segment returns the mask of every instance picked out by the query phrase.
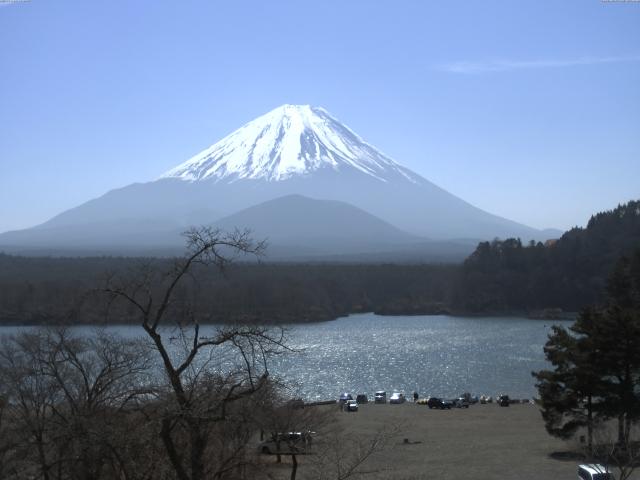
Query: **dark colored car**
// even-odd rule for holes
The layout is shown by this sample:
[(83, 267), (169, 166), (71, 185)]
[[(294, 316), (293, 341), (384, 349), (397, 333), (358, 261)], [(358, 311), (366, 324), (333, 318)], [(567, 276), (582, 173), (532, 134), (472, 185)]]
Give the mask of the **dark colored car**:
[(468, 391), (462, 394), (458, 397), (463, 399), (470, 404), (474, 404), (479, 402), (479, 398), (480, 397), (471, 395)]
[(451, 400), (446, 400), (444, 399), (442, 400), (443, 408), (447, 409), (451, 409), (454, 405), (454, 402)]
[(497, 400), (497, 403), (502, 407), (508, 407), (510, 404), (510, 400), (508, 395), (500, 395)]
[(433, 408), (442, 409), (451, 409), (452, 405), (454, 404), (450, 401), (441, 399), (442, 398), (434, 397), (430, 397), (427, 402), (427, 406), (431, 409)]
[(304, 408), (305, 404), (303, 400), (301, 399), (292, 399), (287, 402), (287, 405), (291, 408), (295, 409)]
[(356, 396), (356, 400), (358, 404), (364, 404), (368, 403), (368, 398), (366, 394), (359, 394)]
[(345, 401), (352, 400), (353, 400), (353, 398), (351, 394), (345, 392), (340, 395), (339, 400), (340, 405), (342, 405), (347, 402)]

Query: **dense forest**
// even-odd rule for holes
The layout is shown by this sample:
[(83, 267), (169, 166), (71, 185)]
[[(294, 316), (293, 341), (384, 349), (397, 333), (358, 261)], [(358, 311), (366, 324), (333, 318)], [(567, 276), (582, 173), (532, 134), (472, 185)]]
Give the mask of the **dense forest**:
[(483, 312), (533, 311), (542, 309), (559, 308), (568, 311), (577, 311), (590, 304), (600, 304), (604, 298), (606, 282), (613, 267), (621, 256), (630, 255), (634, 249), (640, 247), (640, 201), (632, 201), (613, 210), (596, 214), (589, 221), (586, 228), (573, 228), (556, 241), (525, 246), (517, 239), (481, 243), (473, 254), (464, 262), (454, 292), (453, 304), (462, 311)]
[[(601, 302), (609, 272), (618, 259), (640, 246), (640, 201), (632, 201), (613, 210), (597, 214), (590, 219), (586, 228), (573, 228), (556, 241), (523, 245), (519, 238), (480, 243), (474, 253), (462, 264), (439, 265), (291, 263), (236, 263), (227, 266), (222, 274), (216, 269), (197, 268), (180, 294), (199, 306), (198, 316), (204, 321), (282, 323), (327, 320), (351, 313), (373, 311), (382, 314), (416, 314), (449, 313), (474, 315), (487, 314), (511, 314), (546, 315), (561, 312), (575, 312), (587, 305)], [(163, 272), (172, 269), (172, 260), (122, 257), (62, 258), (22, 257), (0, 254), (0, 322), (7, 324), (128, 322), (134, 312), (119, 305), (113, 305), (101, 290), (112, 275), (134, 279), (152, 272)]]

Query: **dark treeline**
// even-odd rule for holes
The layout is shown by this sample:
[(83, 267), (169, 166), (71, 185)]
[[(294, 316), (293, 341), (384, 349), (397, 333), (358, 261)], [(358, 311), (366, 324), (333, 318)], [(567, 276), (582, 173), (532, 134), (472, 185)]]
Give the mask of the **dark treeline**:
[(615, 209), (592, 216), (586, 228), (575, 228), (567, 232), (558, 240), (547, 245), (531, 243), (525, 246), (517, 239), (481, 243), (473, 254), (464, 262), (455, 293), (453, 304), (462, 311), (475, 312), (487, 312), (532, 311), (550, 308), (558, 308), (568, 311), (578, 311), (590, 304), (601, 304), (605, 299), (606, 282), (611, 270), (621, 256), (630, 254), (640, 243), (640, 201), (632, 201)]
[[(214, 322), (253, 321), (272, 323), (327, 320), (351, 313), (372, 311), (383, 314), (426, 314), (447, 312), (461, 314), (535, 314), (546, 309), (578, 311), (586, 305), (601, 303), (607, 276), (618, 258), (640, 245), (640, 201), (634, 201), (610, 211), (593, 215), (586, 228), (573, 228), (555, 242), (522, 244), (518, 239), (480, 243), (474, 253), (461, 265), (354, 264), (238, 263), (228, 266), (223, 275), (216, 271), (196, 268), (190, 280), (178, 293), (198, 302), (203, 320)], [(0, 323), (99, 323), (107, 319), (126, 322), (134, 311), (110, 305), (103, 295), (92, 294), (114, 273), (138, 272), (141, 267), (163, 270), (172, 260), (112, 257), (90, 258), (28, 258), (0, 254)]]
[[(190, 297), (199, 307), (202, 321), (219, 322), (236, 321), (274, 323), (328, 320), (350, 313), (372, 311), (383, 313), (430, 313), (444, 310), (450, 301), (457, 266), (410, 265), (270, 264), (246, 264), (230, 264), (222, 275), (218, 272), (195, 268), (193, 276), (178, 294)], [(135, 311), (108, 303), (108, 298), (93, 290), (101, 287), (112, 272), (138, 271), (141, 267), (165, 270), (171, 261), (160, 259), (41, 259), (14, 257), (0, 255), (0, 321), (7, 323), (100, 323), (106, 320), (127, 322)]]

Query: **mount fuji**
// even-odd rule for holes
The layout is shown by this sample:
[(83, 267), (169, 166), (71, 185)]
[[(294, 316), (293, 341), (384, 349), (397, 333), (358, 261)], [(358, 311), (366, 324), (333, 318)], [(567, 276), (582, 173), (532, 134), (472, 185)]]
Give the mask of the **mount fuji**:
[(325, 109), (308, 106), (284, 105), (250, 122), (191, 159), (165, 173), (161, 178), (175, 178), (190, 181), (212, 180), (232, 182), (239, 180), (285, 181), (297, 177), (308, 177), (326, 169), (336, 172), (353, 172), (362, 174), (385, 183), (399, 179), (413, 183), (420, 183), (420, 177), (387, 157), (333, 117)]
[[(290, 244), (321, 237), (330, 243), (332, 237), (339, 246), (351, 214), (355, 225), (362, 225), (360, 230), (348, 230), (360, 240), (367, 239), (369, 251), (393, 245), (398, 248), (427, 239), (437, 244), (450, 239), (481, 240), (510, 237), (541, 240), (558, 235), (556, 231), (540, 231), (486, 212), (449, 193), (398, 163), (368, 143), (322, 108), (305, 105), (284, 105), (248, 123), (190, 159), (166, 172), (157, 179), (116, 189), (65, 212), (36, 227), (0, 234), (0, 247), (27, 251), (31, 249), (51, 250), (62, 249), (106, 252), (128, 248), (139, 249), (181, 247), (179, 232), (190, 225), (209, 224), (252, 228), (251, 215), (238, 213), (247, 209), (282, 197), (281, 201), (259, 208), (261, 231), (269, 223), (270, 215), (282, 224), (282, 213), (294, 208), (287, 204), (307, 205), (316, 224), (304, 231), (278, 240)], [(292, 218), (291, 228), (305, 229), (302, 223)], [(303, 203), (305, 197), (333, 202)], [(245, 224), (231, 225), (234, 220)]]

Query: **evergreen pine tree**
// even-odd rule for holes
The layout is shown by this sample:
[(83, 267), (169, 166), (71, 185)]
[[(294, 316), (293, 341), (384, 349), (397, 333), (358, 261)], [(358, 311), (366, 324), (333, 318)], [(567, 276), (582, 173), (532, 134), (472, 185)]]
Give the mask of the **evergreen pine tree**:
[(533, 373), (541, 398), (542, 414), (548, 433), (561, 438), (571, 438), (580, 427), (587, 427), (590, 450), (592, 445), (592, 428), (597, 419), (618, 419), (618, 445), (627, 445), (632, 424), (640, 419), (640, 249), (631, 259), (623, 258), (616, 264), (608, 283), (608, 302), (604, 309), (589, 308), (584, 310), (569, 330), (555, 326), (545, 347), (545, 356), (554, 368)]
[[(540, 395), (541, 411), (547, 431), (552, 435), (565, 439), (571, 438), (582, 427), (587, 427), (588, 447), (591, 451), (593, 440), (593, 427), (595, 420), (595, 403), (602, 385), (597, 369), (594, 369), (594, 353), (588, 336), (578, 336), (573, 326), (569, 331), (562, 327), (554, 326), (544, 349), (547, 360), (553, 365), (554, 370), (546, 370), (532, 373), (538, 381), (537, 386)], [(585, 323), (591, 323), (598, 313), (590, 308), (580, 314)]]

